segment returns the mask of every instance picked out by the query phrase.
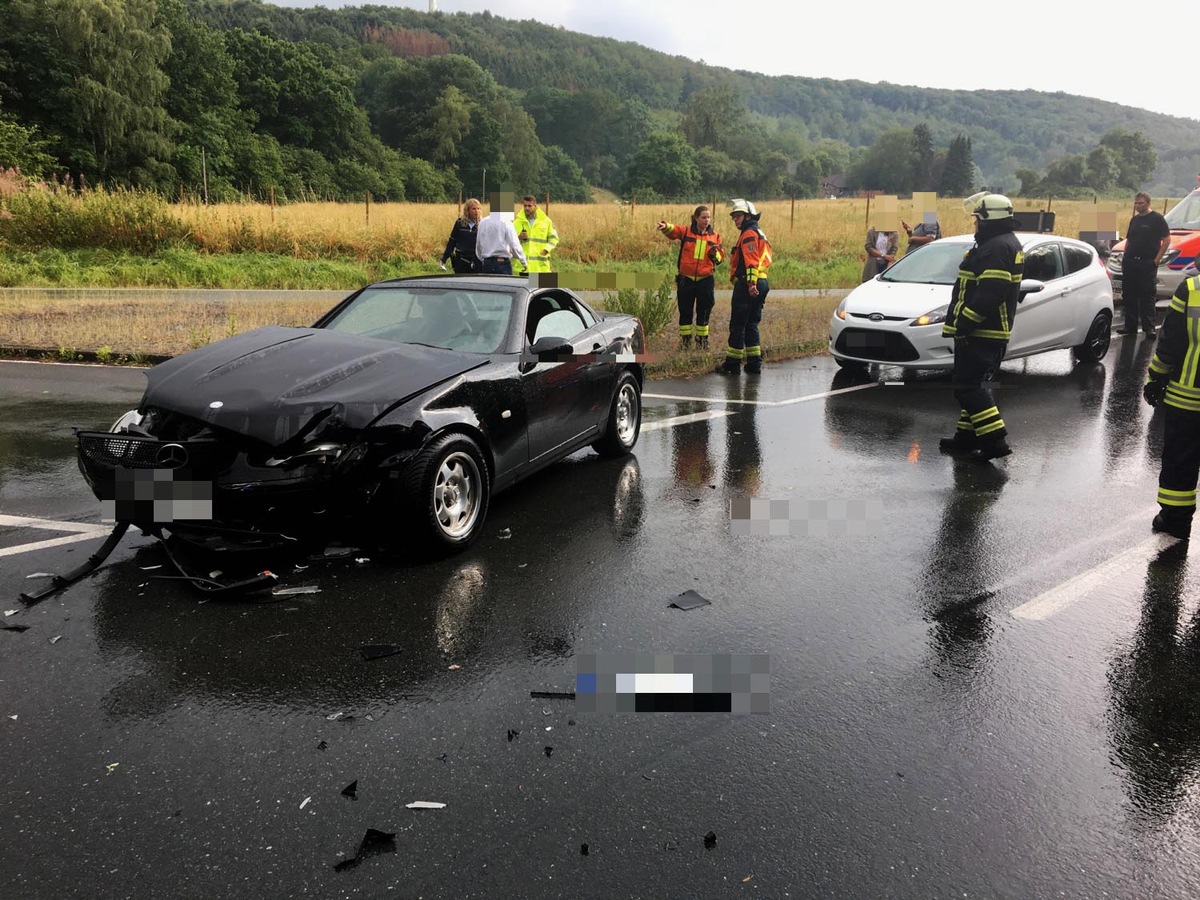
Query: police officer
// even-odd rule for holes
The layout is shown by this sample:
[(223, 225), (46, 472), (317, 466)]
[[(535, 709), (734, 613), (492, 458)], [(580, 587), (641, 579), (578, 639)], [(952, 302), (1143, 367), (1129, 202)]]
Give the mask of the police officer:
[(772, 260), (771, 246), (758, 224), (761, 215), (752, 203), (744, 199), (734, 199), (732, 203), (731, 219), (739, 232), (730, 255), (731, 277), (733, 284), (728, 342), (725, 360), (717, 366), (717, 373), (735, 375), (740, 374), (744, 361), (746, 374), (759, 375), (762, 369), (762, 348), (759, 328), (766, 296), (769, 290), (768, 273)]
[(1022, 245), (1014, 233), (1016, 226), (1011, 200), (1000, 194), (980, 192), (964, 200), (964, 207), (976, 220), (976, 242), (964, 255), (953, 290), (951, 302), (942, 334), (954, 339), (953, 392), (961, 407), (955, 435), (939, 442), (944, 451), (986, 461), (1009, 455), (1006, 426), (985, 382), (990, 380), (1004, 357), (1018, 303), (1024, 260)]
[(1200, 317), (1200, 275), (1183, 280), (1173, 296), (1162, 327), (1161, 338), (1150, 366), (1143, 394), (1150, 406), (1164, 406), (1164, 436), (1159, 479), (1158, 500), (1161, 510), (1152, 521), (1152, 530), (1188, 540), (1197, 501), (1197, 482), (1200, 471), (1200, 375), (1196, 362), (1200, 355), (1200, 331), (1195, 324)]

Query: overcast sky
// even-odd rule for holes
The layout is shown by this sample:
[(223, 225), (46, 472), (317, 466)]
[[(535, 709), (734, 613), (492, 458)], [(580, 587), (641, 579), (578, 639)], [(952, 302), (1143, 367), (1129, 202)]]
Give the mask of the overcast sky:
[[(437, 0), (440, 12), (491, 12), (506, 19), (532, 19), (588, 34), (616, 38), (712, 64), (766, 73), (962, 89), (1035, 89), (1088, 96), (1178, 116), (1200, 119), (1200, 95), (1169, 75), (1173, 60), (1184, 66), (1190, 52), (1186, 28), (1174, 35), (1162, 24), (1170, 18), (1148, 11), (1143, 15), (1080, 0), (980, 4), (954, 0), (926, 0), (918, 4), (887, 2), (847, 2), (806, 7), (794, 0), (683, 0), (677, 3), (666, 0)], [(279, 5), (340, 7), (366, 4), (339, 0), (271, 0)], [(429, 0), (374, 0), (374, 4), (428, 9)], [(1131, 25), (1141, 18), (1151, 39), (1131, 39)]]

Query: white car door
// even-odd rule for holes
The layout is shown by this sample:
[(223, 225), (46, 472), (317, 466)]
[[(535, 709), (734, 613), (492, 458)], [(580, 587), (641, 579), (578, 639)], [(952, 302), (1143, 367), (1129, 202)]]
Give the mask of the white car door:
[(1060, 346), (1071, 327), (1072, 318), (1067, 300), (1073, 289), (1072, 281), (1067, 278), (1062, 251), (1058, 242), (1044, 242), (1025, 250), (1024, 278), (1043, 282), (1043, 289), (1039, 292), (1027, 294), (1019, 304), (1006, 357), (1013, 358)]

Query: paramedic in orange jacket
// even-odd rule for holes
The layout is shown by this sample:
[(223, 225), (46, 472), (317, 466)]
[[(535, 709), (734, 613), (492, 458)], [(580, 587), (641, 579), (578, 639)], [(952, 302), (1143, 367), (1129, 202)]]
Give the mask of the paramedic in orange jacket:
[(684, 348), (690, 347), (694, 336), (697, 347), (704, 349), (708, 348), (709, 320), (715, 302), (714, 285), (714, 269), (724, 259), (720, 238), (711, 227), (711, 212), (707, 206), (699, 205), (693, 212), (690, 226), (674, 225), (661, 220), (656, 226), (668, 239), (680, 241), (678, 272), (676, 279), (681, 343)]
[(733, 284), (730, 318), (730, 330), (725, 360), (716, 367), (719, 374), (739, 375), (744, 365), (747, 374), (756, 375), (761, 373), (763, 363), (759, 325), (761, 321), (765, 299), (769, 290), (768, 273), (772, 260), (771, 246), (758, 224), (761, 215), (752, 203), (744, 199), (734, 199), (732, 203), (731, 217), (739, 233), (730, 255), (731, 277)]

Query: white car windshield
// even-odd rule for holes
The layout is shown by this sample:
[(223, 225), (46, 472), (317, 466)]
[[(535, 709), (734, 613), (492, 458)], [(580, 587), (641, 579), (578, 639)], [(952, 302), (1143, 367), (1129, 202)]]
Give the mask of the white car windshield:
[(506, 333), (515, 298), (511, 293), (447, 287), (381, 287), (367, 288), (324, 327), (330, 330), (355, 334), (401, 343), (411, 343), (453, 350), (480, 353), (492, 353), (497, 351)]
[(960, 265), (968, 246), (962, 243), (935, 241), (915, 250), (897, 261), (880, 276), (881, 281), (890, 282), (950, 285), (955, 283)]
[(1185, 230), (1200, 230), (1200, 190), (1193, 192), (1169, 211), (1165, 217), (1171, 229)]

